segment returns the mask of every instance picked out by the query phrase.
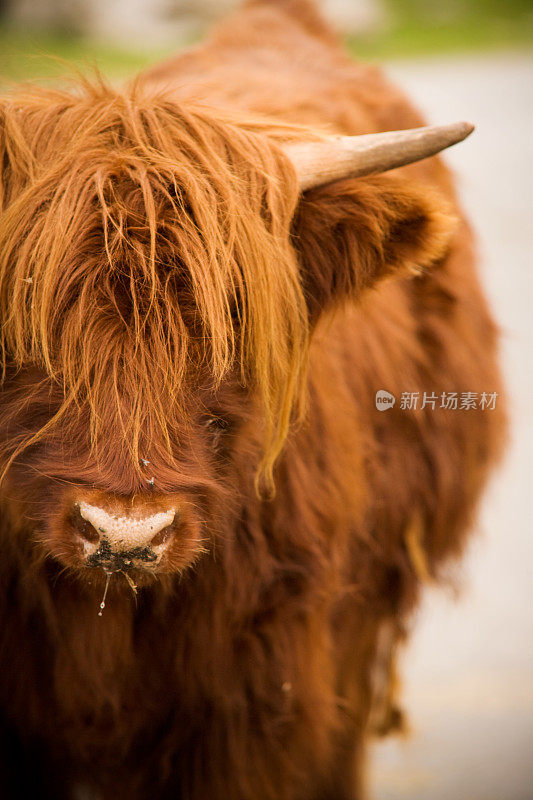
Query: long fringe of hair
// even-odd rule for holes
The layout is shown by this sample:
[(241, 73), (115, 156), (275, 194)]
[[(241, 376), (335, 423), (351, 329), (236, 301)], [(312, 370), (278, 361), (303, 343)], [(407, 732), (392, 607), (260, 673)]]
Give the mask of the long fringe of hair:
[(171, 453), (171, 435), (182, 419), (184, 393), (196, 371), (210, 369), (213, 391), (230, 371), (238, 370), (240, 381), (258, 392), (264, 412), (264, 452), (259, 474), (270, 484), (273, 466), (285, 439), (293, 411), (303, 403), (303, 376), (307, 345), (307, 314), (295, 256), (290, 246), (290, 225), (297, 200), (296, 180), (288, 162), (270, 141), (290, 136), (290, 130), (255, 121), (246, 126), (202, 108), (180, 106), (163, 95), (151, 96), (138, 84), (119, 92), (100, 81), (85, 82), (77, 93), (31, 89), (8, 100), (0, 107), (2, 176), (0, 186), (0, 344), (2, 364), (38, 363), (64, 392), (61, 408), (33, 439), (68, 418), (70, 409), (90, 408), (90, 445), (96, 452), (110, 418), (117, 424), (134, 464), (138, 464), (140, 435), (160, 440)]

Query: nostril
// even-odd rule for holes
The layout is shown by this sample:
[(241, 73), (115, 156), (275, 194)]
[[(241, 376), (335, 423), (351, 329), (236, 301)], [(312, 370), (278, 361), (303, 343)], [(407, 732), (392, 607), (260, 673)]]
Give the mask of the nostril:
[(152, 546), (158, 546), (164, 543), (168, 537), (170, 533), (170, 525), (158, 532), (151, 541), (150, 544)]
[(155, 536), (152, 539), (150, 543), (151, 546), (156, 547), (161, 545), (165, 543), (171, 534), (174, 526), (178, 518), (179, 513), (176, 512), (173, 520), (168, 524), (157, 532)]
[[(92, 544), (98, 543), (100, 539), (99, 533), (91, 523), (82, 517), (79, 505), (76, 505), (71, 514), (70, 520), (77, 533), (88, 542)], [(100, 531), (101, 534), (104, 531)]]

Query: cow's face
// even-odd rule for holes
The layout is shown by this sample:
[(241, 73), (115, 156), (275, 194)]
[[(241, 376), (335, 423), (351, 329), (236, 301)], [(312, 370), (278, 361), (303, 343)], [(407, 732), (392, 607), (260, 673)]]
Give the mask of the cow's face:
[(185, 570), (205, 552), (228, 543), (228, 516), (238, 514), (244, 499), (271, 488), (273, 464), (280, 453), (291, 422), (305, 404), (305, 370), (311, 332), (323, 311), (359, 294), (396, 270), (424, 267), (442, 254), (450, 224), (436, 200), (408, 183), (384, 177), (340, 182), (300, 195), (295, 167), (276, 142), (291, 132), (265, 124), (241, 125), (159, 99), (122, 95), (100, 87), (79, 95), (37, 93), (4, 106), (0, 233), (0, 346), (6, 368), (1, 390), (0, 458), (5, 472), (1, 502), (8, 510), (11, 528), (24, 529), (37, 553), (83, 575), (119, 571), (147, 576)]
[(147, 575), (182, 571), (224, 539), (228, 515), (237, 514), (245, 493), (255, 496), (254, 479), (259, 472), (268, 491), (274, 458), (280, 451), (301, 386), (307, 339), (307, 314), (296, 258), (290, 244), (290, 225), (298, 193), (295, 180), (285, 186), (280, 178), (287, 161), (276, 148), (262, 147), (258, 134), (167, 103), (97, 89), (82, 97), (37, 94), (1, 109), (4, 119), (3, 211), (0, 224), (0, 337), (7, 368), (0, 395), (2, 414), (0, 442), (1, 469), (13, 461), (4, 477), (2, 499), (12, 522), (28, 532), (40, 553), (76, 571), (137, 571)]

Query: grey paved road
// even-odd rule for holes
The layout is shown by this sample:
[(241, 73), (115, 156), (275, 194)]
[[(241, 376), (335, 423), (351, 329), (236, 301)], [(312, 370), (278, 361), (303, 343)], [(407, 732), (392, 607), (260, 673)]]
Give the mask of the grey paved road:
[(463, 199), (477, 230), (482, 254), (482, 276), (503, 332), (502, 356), (511, 398), (512, 442), (505, 464), (494, 478), (483, 505), (477, 537), (461, 570), (462, 593), (458, 600), (439, 592), (430, 592), (419, 615), (415, 635), (404, 659), (404, 696), (414, 730), (408, 742), (393, 740), (375, 746), (371, 782), (376, 800), (533, 800), (533, 538), (531, 509), (533, 466), (533, 279), (533, 55), (496, 56), (390, 64), (389, 73), (418, 103), (433, 123), (469, 118), (478, 128), (468, 141), (449, 152), (448, 161), (458, 174)]

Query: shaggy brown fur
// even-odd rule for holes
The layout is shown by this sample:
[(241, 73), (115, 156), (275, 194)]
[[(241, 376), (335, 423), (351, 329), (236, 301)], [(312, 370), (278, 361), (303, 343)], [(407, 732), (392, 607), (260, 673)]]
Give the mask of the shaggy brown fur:
[[(24, 91), (1, 101), (0, 335), (4, 369), (1, 402), (0, 693), (4, 797), (70, 798), (77, 784), (91, 787), (99, 798), (215, 800), (355, 800), (362, 796), (364, 746), (373, 729), (383, 732), (401, 721), (393, 695), (395, 652), (424, 581), (461, 552), (489, 468), (502, 448), (501, 398), (495, 410), (375, 410), (375, 392), (501, 392), (495, 356), (496, 331), (476, 281), (471, 233), (458, 208), (449, 175), (436, 157), (384, 176), (347, 180), (298, 196), (295, 171), (278, 145), (326, 129), (353, 134), (417, 126), (423, 121), (405, 98), (375, 70), (349, 61), (309, 0), (248, 3), (204, 45), (148, 72), (120, 91), (99, 82), (80, 84), (75, 92)], [(83, 563), (72, 510), (80, 498), (92, 503), (114, 497), (146, 510), (180, 505), (179, 522), (160, 568), (112, 576), (104, 615), (97, 615), (106, 575)]]

